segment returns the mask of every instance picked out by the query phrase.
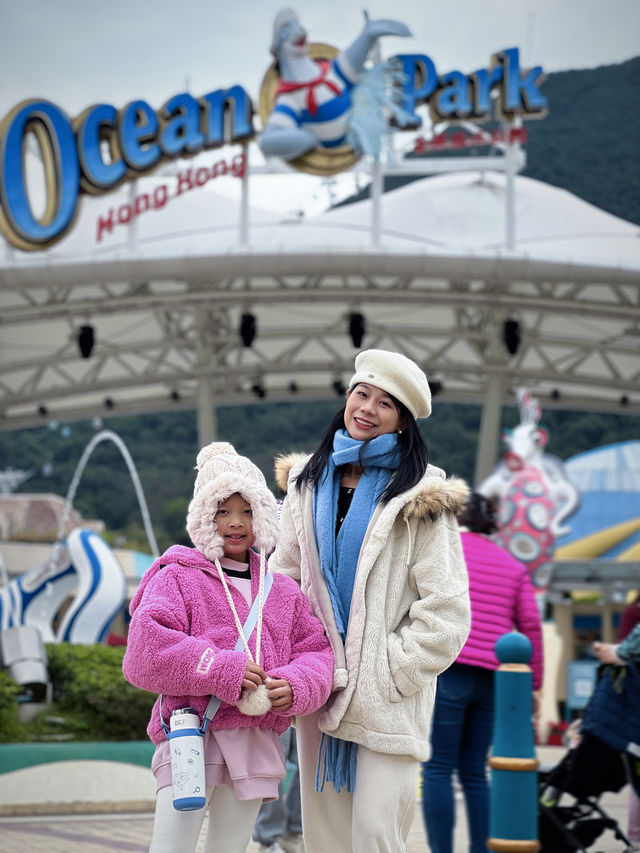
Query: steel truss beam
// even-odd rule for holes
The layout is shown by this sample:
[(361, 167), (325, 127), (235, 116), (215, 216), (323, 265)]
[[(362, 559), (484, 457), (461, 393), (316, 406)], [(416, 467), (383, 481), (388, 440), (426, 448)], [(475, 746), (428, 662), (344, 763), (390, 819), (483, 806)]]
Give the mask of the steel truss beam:
[[(175, 263), (112, 261), (92, 266), (90, 273), (72, 264), (53, 267), (20, 265), (0, 271), (2, 354), (0, 358), (0, 424), (5, 430), (42, 423), (43, 418), (72, 420), (104, 413), (106, 404), (119, 414), (194, 406), (204, 381), (218, 406), (260, 401), (254, 389), (263, 388), (269, 400), (329, 398), (335, 394), (334, 381), (348, 382), (356, 350), (348, 335), (348, 315), (356, 309), (365, 315), (367, 326), (363, 346), (398, 349), (418, 361), (442, 387), (441, 399), (482, 405), (490, 377), (503, 377), (506, 403), (513, 404), (515, 388), (525, 386), (548, 407), (640, 414), (640, 275), (632, 271), (585, 268), (574, 265), (481, 258), (400, 258), (376, 256), (296, 260), (252, 256), (182, 261), (183, 276), (175, 277)], [(522, 342), (514, 356), (496, 344), (507, 318), (519, 321)], [(243, 346), (238, 331), (240, 314), (249, 311), (257, 318), (257, 336), (251, 349)], [(89, 359), (82, 359), (77, 348), (77, 329), (87, 323), (96, 329), (96, 345)]]

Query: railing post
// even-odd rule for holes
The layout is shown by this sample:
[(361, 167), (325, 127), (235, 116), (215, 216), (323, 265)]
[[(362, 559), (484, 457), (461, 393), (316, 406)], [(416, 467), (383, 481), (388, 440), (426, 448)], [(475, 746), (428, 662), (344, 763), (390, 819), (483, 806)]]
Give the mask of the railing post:
[(487, 843), (488, 849), (500, 853), (536, 853), (539, 849), (537, 822), (537, 777), (538, 761), (536, 757), (532, 719), (532, 672), (528, 665), (532, 654), (532, 647), (528, 637), (517, 632), (509, 632), (498, 639), (495, 649), (500, 665), (495, 677), (495, 710), (493, 747), (489, 763), (491, 771), (490, 818), (490, 837)]

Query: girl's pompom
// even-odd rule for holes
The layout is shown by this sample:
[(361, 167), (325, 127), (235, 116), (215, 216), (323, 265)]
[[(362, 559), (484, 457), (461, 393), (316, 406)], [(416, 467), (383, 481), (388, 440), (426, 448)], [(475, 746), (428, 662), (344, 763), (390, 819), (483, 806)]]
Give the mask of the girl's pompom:
[(265, 685), (261, 684), (254, 690), (244, 689), (237, 708), (243, 713), (250, 716), (256, 716), (266, 714), (271, 708), (271, 702)]
[(199, 471), (208, 463), (218, 460), (222, 456), (232, 456), (237, 457), (238, 455), (233, 446), (227, 442), (215, 442), (206, 446), (199, 451), (196, 462), (196, 467)]

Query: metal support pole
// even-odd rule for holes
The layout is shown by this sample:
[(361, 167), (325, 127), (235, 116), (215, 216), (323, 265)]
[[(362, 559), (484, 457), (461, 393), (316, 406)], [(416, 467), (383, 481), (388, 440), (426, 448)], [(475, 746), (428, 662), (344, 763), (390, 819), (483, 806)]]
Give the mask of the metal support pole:
[(555, 626), (556, 633), (560, 639), (560, 646), (561, 652), (559, 664), (556, 668), (557, 674), (555, 686), (555, 696), (558, 701), (567, 700), (567, 679), (566, 674), (567, 662), (576, 657), (573, 622), (573, 605), (569, 599), (569, 603), (555, 603), (553, 609), (553, 622)]
[(128, 239), (128, 243), (130, 251), (133, 252), (135, 249), (137, 241), (138, 228), (137, 223), (137, 217), (135, 214), (135, 201), (138, 189), (138, 179), (134, 179), (130, 182), (129, 189), (129, 202), (131, 210), (131, 218), (129, 224)]
[(372, 244), (375, 248), (380, 246), (381, 228), (381, 200), (383, 192), (383, 172), (380, 158), (376, 157), (373, 162), (372, 167), (371, 193), (372, 209)]
[(493, 748), (489, 763), (491, 770), (490, 815), (490, 837), (487, 842), (488, 849), (500, 853), (536, 853), (539, 849), (537, 818), (538, 792), (537, 778), (538, 762), (535, 750), (532, 716), (532, 672), (528, 665), (532, 654), (532, 647), (528, 637), (517, 632), (509, 632), (498, 639), (495, 649), (500, 665), (495, 677), (495, 710)]
[[(384, 187), (384, 173), (382, 161), (382, 151), (374, 159), (372, 164), (371, 183), (372, 219), (372, 245), (376, 248), (380, 246), (381, 238), (381, 203)], [(381, 50), (379, 41), (376, 41), (370, 54), (372, 63), (377, 66), (381, 61)]]
[(205, 446), (216, 440), (217, 436), (217, 420), (212, 390), (210, 385), (209, 378), (205, 376), (199, 378), (198, 382), (197, 401), (197, 421), (198, 443), (200, 448)]
[(210, 318), (207, 312), (196, 311), (195, 318), (197, 363), (200, 370), (197, 382), (197, 420), (198, 442), (200, 448), (216, 440), (217, 436), (217, 420), (215, 408), (213, 391), (208, 370), (214, 363), (213, 351), (208, 340), (207, 327)]
[(487, 387), (482, 410), (475, 469), (475, 484), (477, 488), (492, 471), (498, 460), (499, 439), (501, 422), (502, 402), (505, 381), (502, 375), (494, 373), (489, 373)]
[(505, 233), (506, 248), (510, 251), (515, 250), (516, 238), (516, 187), (515, 180), (519, 164), (520, 146), (519, 142), (511, 141), (511, 130), (522, 125), (521, 118), (505, 124), (506, 144), (505, 152), (506, 168), (505, 174), (506, 188)]
[(240, 244), (242, 248), (248, 246), (249, 236), (249, 145), (242, 145), (243, 151), (245, 166), (241, 181), (241, 200), (240, 211), (241, 215), (240, 222)]

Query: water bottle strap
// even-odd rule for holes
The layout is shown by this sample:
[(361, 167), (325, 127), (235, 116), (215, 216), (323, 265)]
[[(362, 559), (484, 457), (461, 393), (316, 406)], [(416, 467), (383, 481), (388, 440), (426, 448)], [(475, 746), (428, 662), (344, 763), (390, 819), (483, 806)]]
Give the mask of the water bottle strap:
[(159, 699), (159, 714), (161, 726), (167, 738), (171, 730), (165, 721), (162, 714), (162, 705), (163, 695), (159, 693), (158, 701)]
[(208, 728), (209, 724), (217, 712), (221, 704), (221, 700), (217, 696), (212, 695), (205, 710), (202, 723), (199, 731), (204, 735)]
[[(201, 734), (205, 733), (211, 720), (214, 718), (221, 704), (221, 700), (214, 695), (211, 695), (203, 716), (203, 720), (200, 728)], [(243, 627), (243, 632), (247, 642), (256, 626), (258, 613), (258, 600), (256, 596), (253, 602), (249, 613)], [(273, 574), (267, 573), (265, 577), (263, 606), (266, 601), (273, 584)], [(162, 703), (163, 695), (159, 694), (159, 708), (160, 722), (165, 735), (169, 735), (170, 729), (162, 715)], [(242, 637), (239, 637), (234, 648), (235, 651), (242, 651), (243, 647)]]

